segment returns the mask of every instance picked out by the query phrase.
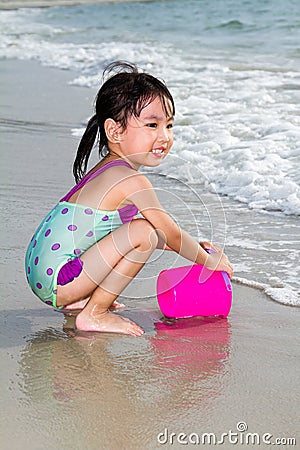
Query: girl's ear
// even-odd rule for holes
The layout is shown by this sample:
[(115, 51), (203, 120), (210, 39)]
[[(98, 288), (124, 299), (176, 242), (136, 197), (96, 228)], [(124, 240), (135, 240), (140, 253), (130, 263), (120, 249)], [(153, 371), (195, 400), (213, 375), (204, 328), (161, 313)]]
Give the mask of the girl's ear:
[(120, 124), (119, 124), (112, 119), (109, 118), (105, 120), (104, 127), (105, 131), (108, 141), (112, 143), (119, 143), (120, 141), (121, 133), (121, 129)]

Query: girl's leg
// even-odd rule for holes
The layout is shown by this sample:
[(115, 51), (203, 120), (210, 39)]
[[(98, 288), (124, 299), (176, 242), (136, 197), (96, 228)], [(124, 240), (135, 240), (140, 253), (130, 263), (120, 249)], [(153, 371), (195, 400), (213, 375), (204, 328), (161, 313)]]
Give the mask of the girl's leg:
[[(85, 307), (89, 300), (89, 298), (86, 298), (86, 299), (71, 303), (70, 304), (65, 306), (62, 311), (63, 312), (69, 313), (69, 315), (76, 315)], [(119, 303), (116, 299), (111, 306), (110, 309), (112, 310), (116, 310), (124, 308), (126, 306), (122, 303)]]
[(132, 279), (141, 269), (157, 245), (157, 236), (155, 231), (148, 221), (141, 219), (137, 219), (122, 226), (104, 238), (85, 252), (81, 257), (83, 264), (83, 269), (80, 275), (67, 285), (58, 286), (57, 299), (57, 306), (63, 306), (90, 296), (90, 300), (76, 318), (76, 325), (78, 329), (86, 331), (101, 331), (116, 332), (135, 335), (143, 335), (143, 330), (137, 325), (130, 321), (110, 312), (109, 308), (115, 300)]

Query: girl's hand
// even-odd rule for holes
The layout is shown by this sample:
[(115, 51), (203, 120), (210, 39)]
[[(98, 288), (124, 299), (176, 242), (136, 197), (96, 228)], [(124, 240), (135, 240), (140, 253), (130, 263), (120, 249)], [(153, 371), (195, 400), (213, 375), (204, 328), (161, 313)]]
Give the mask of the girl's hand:
[(228, 258), (222, 251), (218, 251), (218, 252), (210, 254), (208, 254), (207, 258), (204, 265), (209, 269), (215, 271), (226, 271), (231, 279), (233, 275), (233, 268)]

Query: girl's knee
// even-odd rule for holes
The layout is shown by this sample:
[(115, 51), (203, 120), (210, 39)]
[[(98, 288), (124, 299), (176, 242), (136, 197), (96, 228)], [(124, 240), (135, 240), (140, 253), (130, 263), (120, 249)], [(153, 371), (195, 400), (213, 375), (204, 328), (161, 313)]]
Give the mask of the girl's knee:
[(158, 237), (155, 228), (145, 219), (134, 219), (130, 224), (131, 233), (133, 238), (138, 240), (138, 244), (141, 245), (147, 249), (152, 248), (153, 250), (157, 247), (158, 243)]

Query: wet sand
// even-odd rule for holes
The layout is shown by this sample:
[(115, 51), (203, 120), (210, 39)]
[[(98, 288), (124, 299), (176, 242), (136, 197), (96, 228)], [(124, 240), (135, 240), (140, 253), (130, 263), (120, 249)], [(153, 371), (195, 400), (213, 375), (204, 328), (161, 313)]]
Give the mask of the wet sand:
[[(26, 283), (23, 265), (25, 249), (39, 221), (72, 184), (71, 167), (78, 139), (71, 136), (70, 130), (80, 126), (82, 121), (90, 115), (94, 94), (91, 90), (68, 85), (73, 73), (44, 67), (35, 62), (1, 61), (0, 75), (1, 177), (0, 191), (1, 219), (1, 373), (0, 428), (1, 446), (4, 450), (29, 448), (33, 450), (52, 449), (130, 449), (182, 448), (181, 440), (195, 439), (203, 433), (214, 433), (218, 441), (223, 433), (237, 432), (238, 448), (243, 447), (241, 440), (249, 433), (257, 433), (261, 448), (267, 445), (262, 443), (263, 435), (268, 432), (272, 443), (277, 438), (299, 438), (299, 309), (278, 304), (268, 299), (261, 291), (233, 283), (234, 297), (232, 309), (227, 319), (188, 319), (179, 321), (171, 326), (164, 323), (155, 298), (155, 281), (158, 272), (174, 262), (171, 253), (158, 254), (126, 291), (123, 300), (128, 306), (121, 314), (135, 320), (147, 331), (142, 338), (104, 334), (87, 334), (75, 332), (72, 318), (65, 320), (63, 315), (42, 304), (31, 292)], [(228, 449), (235, 445), (226, 438), (222, 448)], [(168, 187), (168, 182), (159, 176), (159, 185)]]

